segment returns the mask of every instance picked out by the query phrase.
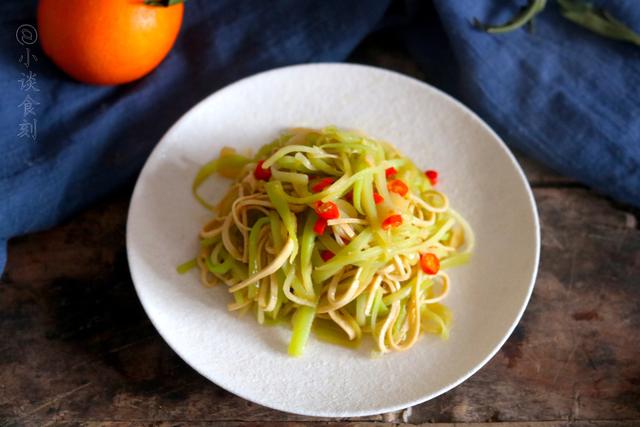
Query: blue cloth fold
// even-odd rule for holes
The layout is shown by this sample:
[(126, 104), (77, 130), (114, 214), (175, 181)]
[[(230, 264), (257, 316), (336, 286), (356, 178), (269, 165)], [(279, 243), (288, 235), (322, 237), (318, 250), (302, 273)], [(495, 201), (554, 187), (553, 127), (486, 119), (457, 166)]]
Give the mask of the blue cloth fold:
[[(640, 206), (640, 47), (600, 38), (561, 18), (553, 3), (537, 18), (535, 34), (521, 31), (494, 37), (475, 30), (469, 23), (473, 17), (494, 22), (507, 19), (518, 7), (488, 0), (434, 0), (433, 5), (411, 0), (389, 6), (390, 0), (336, 0), (218, 1), (190, 0), (186, 6), (183, 27), (172, 52), (152, 74), (132, 84), (110, 87), (89, 86), (73, 81), (53, 66), (36, 44), (29, 44), (28, 34), (18, 31), (22, 24), (35, 25), (35, 0), (20, 2), (5, 2), (0, 5), (0, 150), (0, 273), (6, 261), (6, 242), (10, 237), (50, 227), (135, 177), (153, 146), (174, 121), (199, 100), (228, 83), (261, 70), (297, 63), (344, 60), (367, 35), (380, 30), (403, 40), (412, 56), (423, 67), (428, 81), (459, 97), (496, 128), (508, 143), (552, 167), (622, 201)], [(605, 3), (608, 9), (639, 31), (640, 11), (633, 0)], [(32, 105), (34, 114), (25, 113), (25, 100)], [(35, 138), (31, 138), (33, 118), (37, 120)]]
[[(533, 35), (523, 30), (501, 35), (482, 34), (468, 23), (474, 16), (484, 22), (504, 22), (517, 10), (496, 6), (496, 2), (466, 0), (460, 1), (435, 0), (435, 4), (455, 60), (456, 77), (450, 90), (479, 114), (511, 145), (563, 174), (576, 178), (599, 191), (623, 202), (640, 206), (640, 47), (630, 44), (603, 38), (563, 18), (556, 2), (550, 2), (536, 20)], [(599, 1), (600, 5), (640, 33), (640, 9), (635, 1)]]

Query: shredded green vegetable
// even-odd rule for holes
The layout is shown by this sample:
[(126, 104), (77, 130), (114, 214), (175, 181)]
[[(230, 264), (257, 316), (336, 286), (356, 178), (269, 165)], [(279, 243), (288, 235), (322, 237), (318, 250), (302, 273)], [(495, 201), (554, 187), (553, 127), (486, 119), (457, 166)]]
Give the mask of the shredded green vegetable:
[[(405, 350), (414, 345), (421, 332), (448, 337), (451, 320), (450, 312), (441, 302), (448, 295), (450, 280), (444, 270), (468, 263), (473, 245), (473, 233), (462, 216), (450, 208), (447, 197), (435, 189), (423, 172), (388, 143), (376, 141), (359, 133), (329, 127), (321, 130), (293, 129), (259, 149), (253, 159), (238, 154), (232, 149), (224, 148), (220, 157), (205, 164), (194, 178), (192, 191), (202, 206), (215, 212), (215, 217), (204, 226), (199, 237), (199, 251), (195, 259), (179, 266), (178, 272), (183, 273), (197, 266), (204, 286), (224, 283), (232, 294), (231, 311), (254, 313), (259, 323), (271, 325), (290, 321), (292, 332), (288, 353), (292, 356), (301, 356), (311, 332), (320, 340), (351, 348), (358, 347), (364, 334), (372, 337), (380, 353)], [(215, 173), (234, 180), (229, 190), (216, 207), (198, 193), (198, 189)]]
[(312, 324), (315, 316), (315, 311), (313, 307), (301, 306), (296, 311), (292, 318), (292, 324), (293, 332), (288, 351), (290, 356), (301, 356), (303, 353), (304, 347), (311, 331)]
[(177, 272), (181, 274), (183, 274), (191, 270), (192, 269), (197, 267), (196, 259), (192, 259), (176, 267)]

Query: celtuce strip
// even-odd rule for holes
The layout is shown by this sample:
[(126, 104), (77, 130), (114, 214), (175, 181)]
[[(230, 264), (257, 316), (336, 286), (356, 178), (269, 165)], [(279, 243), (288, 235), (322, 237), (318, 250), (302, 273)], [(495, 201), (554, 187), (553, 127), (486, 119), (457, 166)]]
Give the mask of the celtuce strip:
[[(460, 266), (469, 260), (474, 241), (472, 230), (462, 216), (451, 209), (446, 195), (434, 188), (421, 170), (388, 143), (376, 141), (362, 134), (329, 127), (321, 130), (295, 128), (261, 148), (253, 159), (236, 154), (232, 149), (225, 148), (220, 159), (208, 162), (197, 175), (191, 190), (208, 210), (214, 205), (196, 192), (209, 175), (217, 172), (235, 181), (214, 210), (215, 215), (199, 232), (199, 251), (193, 260), (180, 266), (180, 272), (197, 265), (202, 285), (209, 287), (222, 282), (234, 298), (227, 309), (238, 313), (253, 312), (259, 324), (284, 321), (291, 322), (293, 331), (289, 351), (292, 356), (301, 356), (310, 332), (318, 327), (318, 337), (332, 343), (359, 343), (364, 335), (371, 335), (379, 353), (407, 350), (416, 344), (423, 332), (448, 337), (451, 318), (449, 310), (443, 305), (452, 284), (448, 275), (439, 269)], [(226, 166), (230, 158), (236, 168)]]

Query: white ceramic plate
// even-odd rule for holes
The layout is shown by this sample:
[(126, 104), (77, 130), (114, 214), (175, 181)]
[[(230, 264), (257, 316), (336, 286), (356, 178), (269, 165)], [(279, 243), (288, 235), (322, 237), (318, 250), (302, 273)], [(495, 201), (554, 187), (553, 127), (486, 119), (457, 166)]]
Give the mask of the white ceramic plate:
[[(211, 95), (182, 117), (168, 132), (153, 151), (140, 175), (131, 202), (127, 227), (127, 246), (131, 275), (144, 309), (163, 338), (195, 370), (225, 389), (253, 402), (288, 412), (317, 416), (360, 416), (397, 410), (425, 401), (455, 387), (483, 366), (499, 349), (519, 321), (533, 288), (539, 258), (539, 228), (534, 199), (520, 167), (499, 137), (472, 112), (447, 95), (419, 81), (392, 72), (365, 66), (338, 64), (318, 64), (282, 68), (246, 78)], [(421, 167), (440, 171), (439, 189), (449, 195), (452, 205), (468, 219), (478, 238), (474, 256), (469, 265), (451, 270), (452, 288), (446, 302), (455, 316), (449, 341), (426, 335), (411, 350), (372, 359), (366, 346), (359, 351), (340, 348), (311, 339), (302, 358), (289, 358), (286, 353), (290, 331), (283, 327), (260, 327), (251, 315), (241, 318), (225, 309), (231, 298), (224, 286), (206, 290), (199, 283), (196, 272), (178, 276), (175, 266), (193, 257), (197, 250), (197, 232), (210, 215), (192, 198), (190, 187), (199, 165), (216, 156), (223, 145), (254, 151), (290, 126), (324, 127), (328, 125), (361, 130), (373, 137), (392, 142)], [(204, 194), (220, 197), (229, 185), (222, 178), (204, 187)]]

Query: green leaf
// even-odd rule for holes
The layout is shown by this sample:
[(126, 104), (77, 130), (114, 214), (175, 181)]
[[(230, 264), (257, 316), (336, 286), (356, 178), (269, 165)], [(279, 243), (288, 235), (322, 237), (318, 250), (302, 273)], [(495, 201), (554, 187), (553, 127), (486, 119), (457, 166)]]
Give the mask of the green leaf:
[(583, 1), (573, 0), (558, 0), (561, 10), (562, 15), (567, 19), (602, 36), (613, 39), (629, 42), (634, 44), (640, 47), (640, 35), (612, 16), (604, 9), (595, 8), (592, 4)]
[(537, 14), (543, 11), (546, 5), (546, 0), (530, 0), (527, 6), (523, 7), (520, 13), (504, 24), (498, 25), (485, 24), (474, 18), (473, 25), (479, 29), (494, 34), (510, 32), (530, 23)]
[(186, 2), (186, 0), (144, 0), (144, 4), (146, 5), (167, 7)]

